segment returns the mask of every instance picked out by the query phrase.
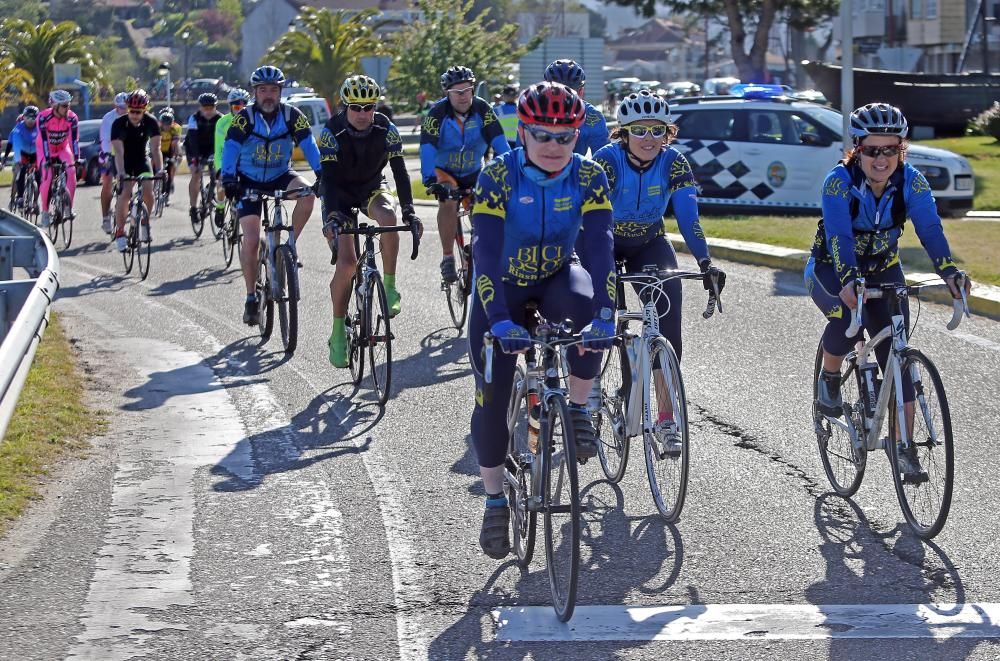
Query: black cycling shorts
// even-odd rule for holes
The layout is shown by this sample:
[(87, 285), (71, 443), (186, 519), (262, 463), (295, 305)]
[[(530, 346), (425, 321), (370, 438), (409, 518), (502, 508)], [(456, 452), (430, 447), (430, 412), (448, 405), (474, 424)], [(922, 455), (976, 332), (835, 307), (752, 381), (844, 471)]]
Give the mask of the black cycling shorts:
[(276, 190), (287, 190), (300, 175), (294, 170), (290, 169), (269, 182), (257, 182), (246, 178), (241, 175), (239, 179), (240, 192), (237, 204), (238, 215), (241, 219), (247, 216), (260, 216), (262, 208), (261, 200), (253, 201), (242, 199), (248, 188), (266, 192), (272, 192)]

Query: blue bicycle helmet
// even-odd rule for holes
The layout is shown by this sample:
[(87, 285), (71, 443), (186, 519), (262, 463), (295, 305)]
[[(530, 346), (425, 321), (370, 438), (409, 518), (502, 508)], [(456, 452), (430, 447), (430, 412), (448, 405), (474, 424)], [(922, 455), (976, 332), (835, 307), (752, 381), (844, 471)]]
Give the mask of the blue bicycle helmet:
[(579, 64), (572, 60), (566, 59), (561, 59), (553, 62), (547, 66), (544, 72), (544, 80), (551, 82), (558, 82), (577, 90), (583, 86), (586, 80), (586, 76), (583, 69)]
[(283, 86), (285, 82), (285, 77), (283, 73), (279, 68), (269, 65), (265, 65), (257, 68), (251, 75), (250, 80), (250, 87), (256, 87), (263, 84), (273, 84)]
[(453, 66), (446, 70), (440, 77), (441, 88), (444, 92), (453, 85), (462, 82), (468, 82), (473, 84), (476, 82), (476, 78), (472, 70), (464, 66)]

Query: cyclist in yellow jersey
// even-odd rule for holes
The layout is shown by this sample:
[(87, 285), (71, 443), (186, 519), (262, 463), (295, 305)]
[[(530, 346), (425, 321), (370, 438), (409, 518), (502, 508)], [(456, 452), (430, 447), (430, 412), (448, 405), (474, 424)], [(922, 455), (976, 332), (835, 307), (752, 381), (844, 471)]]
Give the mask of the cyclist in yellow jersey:
[(160, 129), (160, 148), (167, 175), (166, 188), (168, 199), (167, 204), (169, 204), (169, 195), (173, 193), (173, 181), (176, 164), (179, 154), (180, 141), (182, 134), (182, 127), (175, 120), (172, 108), (168, 107), (162, 110), (159, 115)]

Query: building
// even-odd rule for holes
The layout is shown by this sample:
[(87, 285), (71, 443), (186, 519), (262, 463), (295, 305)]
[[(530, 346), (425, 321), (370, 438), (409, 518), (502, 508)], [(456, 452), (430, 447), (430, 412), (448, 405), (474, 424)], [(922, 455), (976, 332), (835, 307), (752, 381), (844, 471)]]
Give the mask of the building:
[(626, 30), (620, 38), (607, 42), (606, 47), (608, 65), (621, 72), (623, 76), (633, 76), (643, 79), (655, 78), (665, 83), (673, 81), (701, 81), (704, 76), (704, 33), (696, 28), (687, 30), (679, 24), (664, 18), (653, 18), (636, 28)]

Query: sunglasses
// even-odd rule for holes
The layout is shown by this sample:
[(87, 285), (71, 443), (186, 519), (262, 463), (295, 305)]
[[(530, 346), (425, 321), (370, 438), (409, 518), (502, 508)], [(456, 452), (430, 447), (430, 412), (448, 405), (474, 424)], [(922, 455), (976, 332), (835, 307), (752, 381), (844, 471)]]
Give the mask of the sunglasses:
[(896, 157), (900, 152), (902, 148), (898, 145), (894, 145), (890, 146), (861, 146), (859, 149), (860, 153), (865, 156), (871, 158), (876, 158), (880, 155), (884, 155), (887, 157)]
[(60, 103), (55, 106), (55, 107), (64, 109), (68, 109), (71, 105), (68, 103)]
[(145, 111), (141, 110), (129, 110), (128, 113), (130, 115), (140, 115), (144, 114)]
[(667, 126), (662, 124), (650, 126), (638, 125), (632, 125), (628, 126), (628, 131), (631, 136), (640, 139), (650, 135), (654, 138), (663, 138), (667, 133)]
[(566, 145), (573, 141), (577, 135), (578, 131), (574, 129), (570, 132), (553, 133), (542, 129), (529, 126), (524, 126), (525, 130), (531, 135), (536, 142), (543, 144), (553, 140), (560, 145)]
[(474, 91), (474, 87), (470, 87), (459, 89), (452, 89), (448, 90), (448, 94), (453, 94), (457, 96), (461, 96), (465, 95), (470, 94)]
[(369, 112), (375, 109), (376, 104), (372, 103), (366, 104), (348, 104), (348, 109), (354, 112)]

